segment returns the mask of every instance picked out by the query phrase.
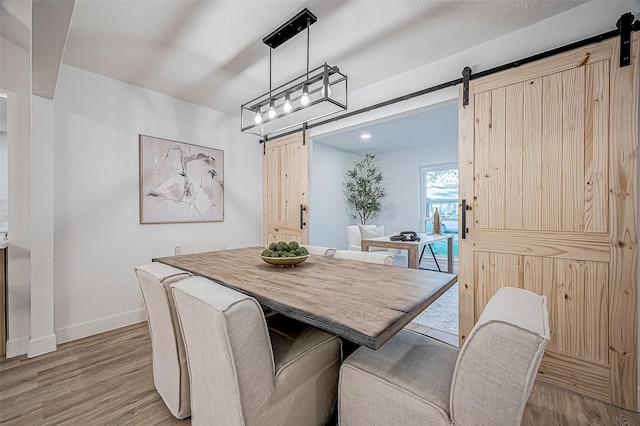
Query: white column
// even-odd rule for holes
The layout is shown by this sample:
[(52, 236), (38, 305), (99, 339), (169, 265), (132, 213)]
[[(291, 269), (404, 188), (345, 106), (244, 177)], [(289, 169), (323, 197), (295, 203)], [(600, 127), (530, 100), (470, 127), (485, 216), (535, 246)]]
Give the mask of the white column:
[(54, 333), (54, 190), (53, 180), (54, 176), (53, 153), (53, 100), (33, 95), (32, 100), (31, 176), (31, 330), (27, 357), (32, 357), (56, 350), (56, 337)]

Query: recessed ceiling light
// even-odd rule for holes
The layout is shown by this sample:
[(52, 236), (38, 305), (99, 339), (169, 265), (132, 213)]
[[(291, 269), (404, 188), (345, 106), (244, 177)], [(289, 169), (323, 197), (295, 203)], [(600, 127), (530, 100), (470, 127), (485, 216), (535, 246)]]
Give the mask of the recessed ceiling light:
[(364, 133), (360, 135), (361, 139), (370, 139), (371, 137), (371, 135), (367, 133)]

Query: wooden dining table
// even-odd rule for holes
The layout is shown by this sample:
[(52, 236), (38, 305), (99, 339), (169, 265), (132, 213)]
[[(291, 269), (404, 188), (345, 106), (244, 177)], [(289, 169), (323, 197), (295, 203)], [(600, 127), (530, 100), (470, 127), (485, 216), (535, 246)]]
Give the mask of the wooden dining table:
[(306, 261), (295, 266), (284, 268), (265, 263), (261, 257), (262, 247), (243, 248), (157, 258), (153, 260), (202, 276), (251, 296), (261, 304), (287, 316), (328, 331), (355, 343), (375, 350), (379, 348), (452, 286), (457, 280), (457, 275), (432, 271), (401, 268), (336, 258), (329, 256), (309, 255)]

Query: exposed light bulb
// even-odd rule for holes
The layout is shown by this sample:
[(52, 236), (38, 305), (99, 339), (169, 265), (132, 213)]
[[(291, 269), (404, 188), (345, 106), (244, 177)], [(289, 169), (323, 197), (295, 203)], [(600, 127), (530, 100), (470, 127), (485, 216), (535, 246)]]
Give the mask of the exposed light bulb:
[(283, 106), (283, 110), (285, 113), (289, 113), (292, 109), (292, 106), (290, 100), (290, 95), (291, 94), (287, 93), (285, 95), (285, 101)]
[(325, 71), (323, 74), (322, 84), (321, 91), (321, 96), (325, 98), (325, 89), (327, 92), (327, 96), (330, 97), (331, 95), (331, 89), (329, 85), (329, 79), (327, 71), (325, 67)]
[(310, 100), (308, 94), (308, 85), (305, 83), (303, 86), (303, 93), (300, 99), (300, 102), (302, 106), (305, 106), (309, 104), (310, 102)]
[(262, 122), (263, 118), (261, 112), (258, 110), (256, 113), (255, 118), (254, 116), (254, 121), (256, 124), (260, 124)]
[(271, 99), (270, 102), (270, 107), (267, 113), (269, 119), (271, 119), (275, 118), (276, 114), (275, 105), (275, 103), (273, 99)]

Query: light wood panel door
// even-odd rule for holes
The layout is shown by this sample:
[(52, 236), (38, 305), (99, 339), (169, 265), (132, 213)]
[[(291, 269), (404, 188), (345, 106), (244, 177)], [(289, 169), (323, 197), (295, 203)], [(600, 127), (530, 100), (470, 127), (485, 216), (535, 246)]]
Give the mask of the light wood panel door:
[(459, 108), (459, 151), (460, 199), (467, 202), (466, 220), (469, 233), (459, 243), (460, 340), (462, 344), (491, 296), (502, 286), (522, 287), (547, 296), (550, 318), (551, 338), (539, 371), (539, 378), (629, 409), (637, 409), (637, 229), (638, 93), (640, 40), (636, 32), (632, 37), (632, 65), (619, 67), (619, 37), (470, 82), (470, 104)]
[(309, 186), (309, 135), (307, 131), (303, 138), (303, 131), (266, 142), (265, 153), (263, 157), (263, 245), (268, 246), (271, 242), (286, 241), (297, 241), (304, 244), (309, 244), (308, 208)]

